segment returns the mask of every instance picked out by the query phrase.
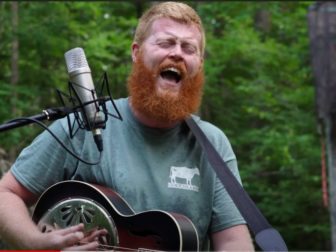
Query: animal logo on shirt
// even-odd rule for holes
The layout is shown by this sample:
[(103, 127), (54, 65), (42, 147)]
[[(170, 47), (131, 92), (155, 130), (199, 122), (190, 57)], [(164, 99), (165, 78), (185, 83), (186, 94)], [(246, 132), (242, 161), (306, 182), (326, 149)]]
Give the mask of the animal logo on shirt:
[(184, 189), (186, 190), (199, 191), (199, 187), (192, 183), (193, 179), (196, 175), (200, 177), (200, 172), (198, 168), (179, 167), (175, 166), (171, 166), (170, 171), (170, 180), (168, 183), (168, 187), (171, 188)]

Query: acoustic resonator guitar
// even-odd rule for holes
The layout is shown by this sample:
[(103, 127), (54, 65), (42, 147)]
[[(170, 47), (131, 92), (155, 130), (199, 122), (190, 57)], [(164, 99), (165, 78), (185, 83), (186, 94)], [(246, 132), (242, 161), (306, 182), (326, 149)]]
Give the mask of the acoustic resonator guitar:
[(32, 218), (42, 232), (51, 232), (57, 229), (64, 228), (78, 224), (83, 222), (85, 232), (89, 232), (98, 228), (107, 230), (109, 234), (99, 239), (101, 250), (131, 251), (153, 251), (157, 250), (164, 251), (198, 251), (199, 247), (198, 235), (195, 226), (186, 216), (179, 214), (156, 210), (135, 213), (125, 200), (119, 195), (111, 189), (101, 186), (78, 181), (70, 180), (57, 183), (47, 189), (40, 197), (35, 207)]

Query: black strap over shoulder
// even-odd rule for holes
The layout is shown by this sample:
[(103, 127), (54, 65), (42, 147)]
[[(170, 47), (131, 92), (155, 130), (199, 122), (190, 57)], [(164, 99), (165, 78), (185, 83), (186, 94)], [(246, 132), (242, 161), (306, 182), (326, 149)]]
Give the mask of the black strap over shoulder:
[(283, 239), (277, 230), (276, 230), (271, 226), (250, 197), (232, 173), (222, 158), (211, 143), (209, 141), (204, 133), (192, 118), (190, 117), (185, 120), (188, 126), (195, 136), (197, 140), (202, 147), (206, 154), (209, 162), (213, 168), (237, 207), (244, 218), (255, 237), (255, 240), (259, 247), (264, 251), (288, 251), (287, 247)]

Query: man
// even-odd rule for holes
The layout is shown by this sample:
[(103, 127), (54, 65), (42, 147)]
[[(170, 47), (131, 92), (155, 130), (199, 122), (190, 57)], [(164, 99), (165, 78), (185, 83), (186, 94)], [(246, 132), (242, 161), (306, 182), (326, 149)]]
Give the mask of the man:
[[(43, 234), (31, 220), (27, 207), (35, 202), (40, 194), (54, 183), (67, 179), (75, 179), (110, 187), (119, 193), (136, 212), (154, 209), (180, 213), (190, 218), (195, 225), (200, 239), (201, 249), (205, 249), (206, 240), (209, 235), (214, 250), (254, 250), (246, 224), (207, 161), (203, 152), (183, 120), (198, 109), (201, 101), (203, 82), (203, 59), (205, 43), (205, 36), (200, 18), (192, 8), (183, 3), (165, 2), (152, 6), (142, 17), (137, 28), (132, 46), (133, 69), (129, 77), (128, 85), (130, 98), (116, 100), (116, 105), (123, 117), (124, 121), (109, 119), (103, 132), (104, 146), (100, 163), (92, 167), (82, 163), (66, 153), (47, 132), (42, 133), (31, 145), (23, 151), (11, 169), (0, 181), (0, 229), (2, 238), (20, 248), (31, 249), (60, 249), (93, 250), (98, 246), (97, 238), (106, 234), (106, 230), (97, 230), (85, 236), (83, 232), (83, 224)], [(84, 131), (78, 132), (74, 139), (69, 140), (66, 120), (58, 120), (50, 127), (62, 141), (70, 146), (86, 160), (96, 160), (99, 155), (89, 132)], [(225, 135), (216, 127), (194, 116), (193, 117), (215, 146), (234, 174), (239, 178), (235, 156)], [(182, 179), (176, 174), (192, 174), (187, 180)]]

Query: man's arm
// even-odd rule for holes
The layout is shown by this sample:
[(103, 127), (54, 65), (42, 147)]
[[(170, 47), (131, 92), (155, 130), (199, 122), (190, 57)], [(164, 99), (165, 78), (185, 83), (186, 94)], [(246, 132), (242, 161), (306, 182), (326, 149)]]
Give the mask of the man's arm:
[[(10, 171), (4, 175), (0, 181), (0, 236), (9, 244), (21, 249), (62, 249), (74, 246), (80, 242), (84, 238), (83, 229), (83, 225), (79, 225), (64, 229), (48, 233), (43, 233), (39, 231), (36, 225), (32, 220), (28, 210), (27, 205), (31, 205), (36, 202), (37, 196), (32, 193), (19, 183)], [(97, 242), (90, 242), (91, 240), (87, 244), (76, 247), (76, 250), (93, 250), (97, 248), (98, 244)]]
[(218, 232), (212, 234), (211, 238), (212, 238), (213, 247), (215, 251), (254, 251), (254, 248), (252, 240), (248, 229), (246, 225), (237, 225), (232, 227), (231, 227)]

